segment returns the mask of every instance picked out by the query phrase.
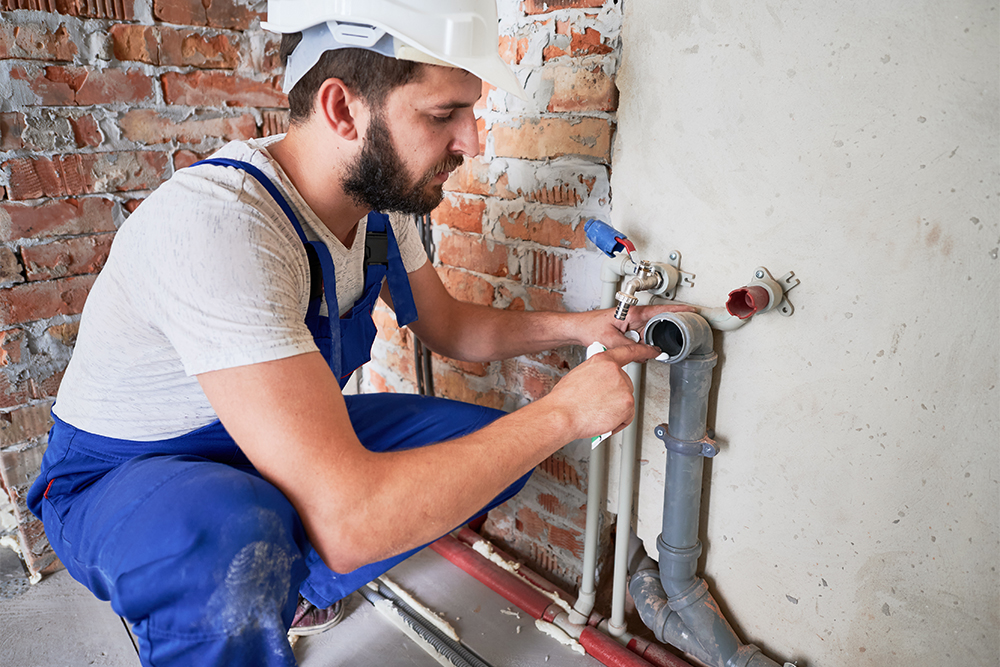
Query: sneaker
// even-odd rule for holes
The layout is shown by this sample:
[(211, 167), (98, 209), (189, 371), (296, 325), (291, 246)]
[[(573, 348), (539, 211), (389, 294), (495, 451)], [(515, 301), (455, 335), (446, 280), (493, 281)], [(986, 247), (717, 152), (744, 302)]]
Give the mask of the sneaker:
[(292, 626), (288, 632), (288, 636), (308, 636), (321, 633), (335, 626), (345, 617), (346, 605), (343, 600), (339, 600), (329, 607), (321, 610), (301, 596), (293, 620)]

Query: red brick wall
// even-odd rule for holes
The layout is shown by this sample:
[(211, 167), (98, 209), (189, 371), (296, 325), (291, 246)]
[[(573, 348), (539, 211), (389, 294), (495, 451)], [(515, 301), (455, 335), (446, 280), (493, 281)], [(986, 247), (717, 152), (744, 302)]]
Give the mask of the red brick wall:
[[(0, 0), (0, 423), (0, 479), (12, 500), (24, 555), (33, 572), (56, 565), (39, 523), (25, 510), (24, 493), (37, 473), (49, 423), (48, 413), (70, 355), (84, 299), (107, 254), (116, 227), (148, 192), (173, 173), (231, 140), (282, 132), (287, 123), (278, 75), (277, 38), (259, 29), (261, 3), (247, 0), (118, 0), (104, 4), (74, 0)], [(510, 309), (579, 309), (596, 305), (597, 287), (586, 288), (586, 270), (596, 275), (595, 251), (586, 248), (582, 222), (610, 210), (609, 171), (617, 96), (613, 81), (619, 53), (620, 11), (616, 0), (500, 0), (501, 51), (526, 83), (532, 101), (525, 103), (487, 87), (478, 108), (483, 157), (468, 161), (447, 183), (446, 199), (434, 213), (435, 263), (448, 289), (459, 298)], [(578, 580), (585, 506), (586, 454), (580, 447), (566, 449), (542, 463), (525, 493), (492, 515), (484, 528), (505, 547), (565, 584)], [(571, 348), (492, 364), (457, 363), (434, 357), (434, 383), (438, 394), (511, 410), (543, 395), (582, 357), (582, 349)], [(412, 336), (393, 327), (391, 315), (381, 310), (375, 359), (362, 382), (368, 390), (415, 391)]]
[(101, 3), (72, 0), (0, 0), (0, 365), (0, 479), (12, 502), (22, 551), (32, 572), (56, 565), (39, 523), (24, 506), (26, 490), (37, 474), (50, 421), (49, 411), (70, 355), (84, 300), (107, 255), (117, 226), (148, 192), (180, 168), (232, 140), (280, 132), (287, 123), (277, 70), (277, 38), (259, 29), (258, 3), (241, 0), (123, 0)]
[[(610, 209), (609, 174), (617, 97), (614, 79), (619, 53), (620, 10), (613, 0), (500, 1), (501, 52), (526, 84), (531, 100), (525, 104), (486, 86), (478, 108), (483, 156), (469, 161), (446, 183), (446, 199), (432, 215), (435, 243), (434, 261), (447, 288), (458, 298), (502, 308), (544, 310), (576, 310), (597, 305), (599, 253), (587, 248), (583, 224), (589, 217), (607, 217)], [(492, 513), (483, 530), (506, 549), (556, 580), (573, 587), (579, 580), (586, 506), (586, 457), (589, 446), (568, 447), (541, 464), (523, 494)], [(488, 364), (459, 363), (435, 356), (432, 362), (436, 394), (511, 410), (546, 394), (567, 370), (582, 360), (582, 348), (565, 348), (549, 353)], [(391, 313), (380, 313), (376, 360), (365, 370), (362, 389), (415, 392), (412, 335), (394, 327)]]

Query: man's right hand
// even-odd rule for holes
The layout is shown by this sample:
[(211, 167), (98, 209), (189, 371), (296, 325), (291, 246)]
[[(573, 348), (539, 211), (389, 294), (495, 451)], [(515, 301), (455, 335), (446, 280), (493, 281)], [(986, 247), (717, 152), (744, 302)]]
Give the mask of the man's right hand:
[(631, 362), (644, 362), (656, 357), (661, 352), (653, 346), (636, 343), (613, 348), (595, 355), (574, 369), (560, 380), (552, 391), (543, 400), (554, 409), (565, 411), (573, 434), (572, 439), (591, 437), (610, 431), (616, 433), (629, 424), (634, 417), (633, 384), (623, 368)]

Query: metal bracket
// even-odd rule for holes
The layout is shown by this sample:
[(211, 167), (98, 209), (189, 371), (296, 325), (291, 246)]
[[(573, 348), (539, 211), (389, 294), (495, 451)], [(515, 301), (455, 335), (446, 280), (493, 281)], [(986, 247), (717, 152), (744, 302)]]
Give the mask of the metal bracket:
[(683, 455), (694, 456), (702, 456), (708, 458), (714, 457), (719, 451), (718, 447), (715, 441), (706, 434), (702, 439), (694, 441), (686, 441), (675, 438), (669, 434), (667, 424), (660, 424), (654, 428), (654, 433), (657, 438), (663, 441), (667, 449)]
[(794, 308), (787, 296), (787, 292), (796, 286), (800, 284), (800, 280), (794, 276), (793, 270), (788, 272), (779, 279), (774, 279), (766, 267), (758, 267), (754, 273), (754, 280), (750, 284), (758, 283), (768, 281), (778, 286), (782, 292), (782, 298), (775, 309), (783, 316), (790, 316), (794, 313)]
[(668, 260), (664, 263), (653, 263), (661, 267), (673, 267), (669, 269), (663, 268), (663, 274), (668, 275), (673, 274), (671, 284), (665, 284), (665, 288), (651, 291), (656, 295), (665, 299), (671, 300), (675, 299), (677, 287), (693, 287), (695, 275), (680, 270), (681, 255), (678, 251), (674, 250), (668, 253)]

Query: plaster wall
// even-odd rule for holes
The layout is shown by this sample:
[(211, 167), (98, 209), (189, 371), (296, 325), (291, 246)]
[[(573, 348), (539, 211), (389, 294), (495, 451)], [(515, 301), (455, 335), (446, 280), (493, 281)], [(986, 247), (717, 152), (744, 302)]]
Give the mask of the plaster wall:
[[(715, 340), (720, 357), (709, 420), (723, 451), (707, 467), (703, 511), (704, 572), (740, 634), (776, 658), (811, 665), (995, 665), (1000, 649), (999, 537), (1000, 391), (997, 386), (1000, 321), (1000, 101), (998, 95), (1000, 12), (994, 2), (766, 2), (628, 0), (625, 4), (618, 135), (613, 157), (612, 222), (635, 242), (644, 258), (662, 261), (671, 249), (682, 252), (682, 269), (696, 275), (694, 286), (679, 289), (678, 300), (715, 307), (763, 265), (777, 277), (792, 270), (802, 281), (789, 295), (796, 312), (789, 318), (771, 312)], [(667, 418), (667, 365), (651, 364), (646, 373), (638, 518), (640, 533), (654, 557), (661, 511), (664, 454), (651, 429)]]

